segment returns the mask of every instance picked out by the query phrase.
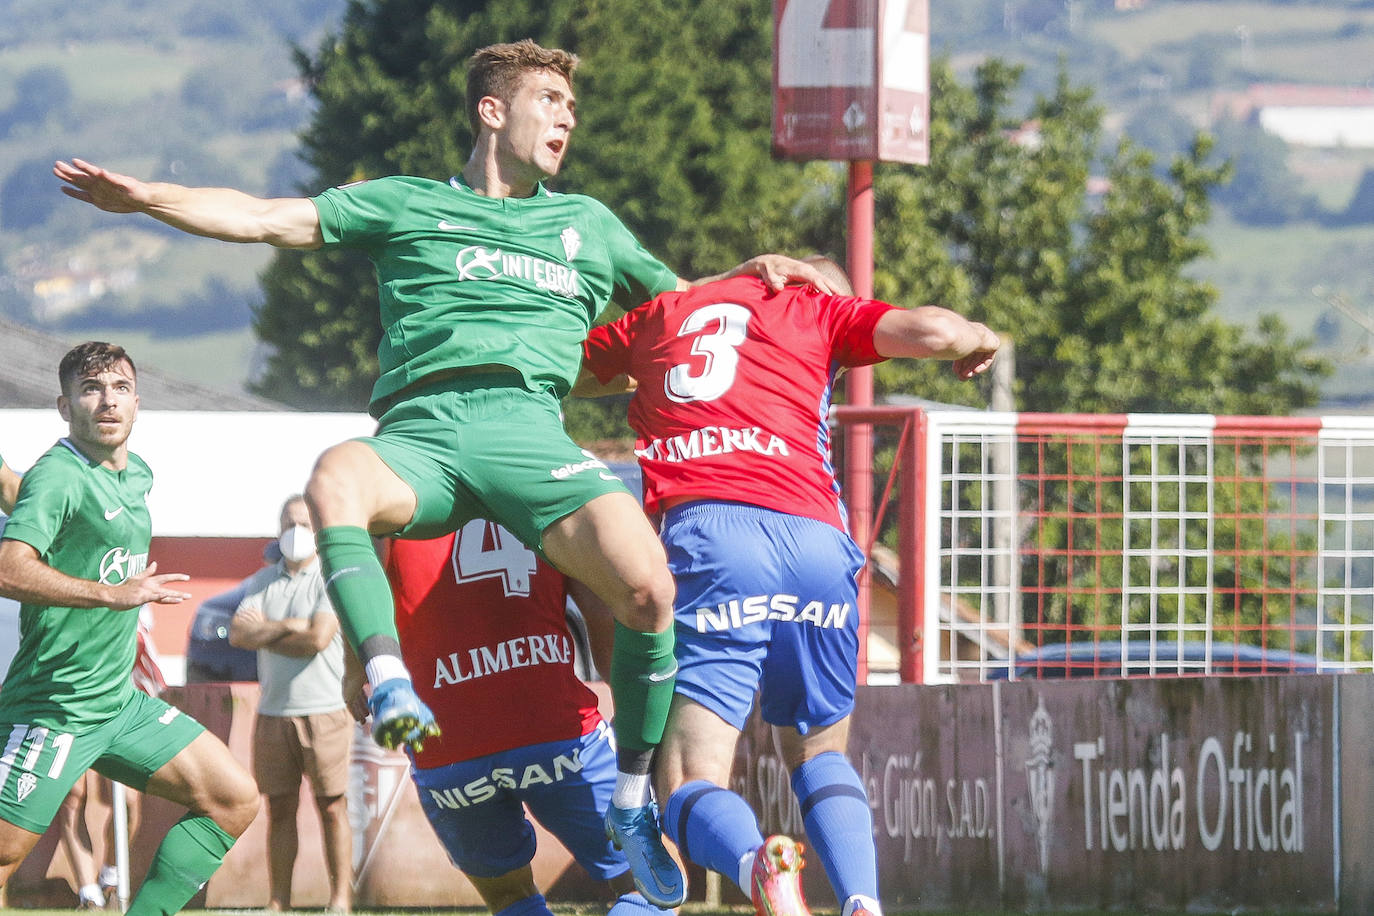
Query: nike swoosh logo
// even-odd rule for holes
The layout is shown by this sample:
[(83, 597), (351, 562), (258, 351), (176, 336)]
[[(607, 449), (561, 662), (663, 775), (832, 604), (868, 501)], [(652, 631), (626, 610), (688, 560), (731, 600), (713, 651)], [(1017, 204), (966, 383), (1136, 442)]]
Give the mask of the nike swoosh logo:
[(618, 481), (619, 479), (617, 476), (603, 472), (598, 472), (601, 479), (609, 481)]
[(653, 683), (660, 683), (672, 679), (679, 672), (676, 663), (670, 671), (658, 673), (649, 673), (645, 675), (646, 680)]
[(104, 510), (104, 517), (106, 521), (111, 521), (123, 512), (125, 507), (121, 506), (112, 510)]
[(657, 873), (651, 872), (654, 883), (663, 897), (667, 898), (677, 893), (677, 889), (676, 885), (665, 885), (660, 879)]
[(445, 220), (440, 220), (437, 225), (440, 230), (447, 231), (470, 231), (474, 232), (479, 231), (476, 227), (450, 223)]

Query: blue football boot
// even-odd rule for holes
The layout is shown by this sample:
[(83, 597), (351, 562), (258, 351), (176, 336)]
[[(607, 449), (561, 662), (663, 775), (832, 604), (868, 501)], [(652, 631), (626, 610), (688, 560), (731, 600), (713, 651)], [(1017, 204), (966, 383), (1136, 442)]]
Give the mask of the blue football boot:
[(410, 681), (403, 678), (393, 678), (385, 681), (373, 691), (368, 703), (372, 718), (372, 737), (377, 744), (389, 749), (395, 749), (403, 745), (419, 751), (425, 738), (439, 735), (439, 729), (432, 712), (416, 694)]
[(629, 863), (636, 888), (651, 903), (661, 908), (670, 909), (680, 906), (686, 900), (686, 880), (682, 871), (663, 845), (656, 805), (652, 804), (628, 809), (609, 806), (606, 817), (606, 834), (616, 848), (623, 851)]

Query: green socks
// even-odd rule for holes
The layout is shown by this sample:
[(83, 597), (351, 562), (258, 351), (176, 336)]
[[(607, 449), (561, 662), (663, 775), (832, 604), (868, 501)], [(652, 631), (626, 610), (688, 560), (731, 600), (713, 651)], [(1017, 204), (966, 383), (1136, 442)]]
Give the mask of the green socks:
[(235, 839), (207, 817), (187, 814), (170, 829), (159, 846), (143, 884), (129, 905), (128, 916), (168, 916), (179, 912), (210, 878), (220, 865)]
[(674, 677), (677, 669), (674, 656), (675, 638), (672, 627), (661, 633), (645, 633), (627, 628), (617, 621), (609, 681), (614, 702), (614, 727), (617, 743), (620, 748), (633, 751), (649, 750), (658, 745), (662, 738), (674, 690)]
[(365, 663), (378, 654), (400, 656), (391, 589), (371, 538), (363, 527), (335, 526), (322, 529), (317, 535), (316, 542), (328, 594), (346, 638)]

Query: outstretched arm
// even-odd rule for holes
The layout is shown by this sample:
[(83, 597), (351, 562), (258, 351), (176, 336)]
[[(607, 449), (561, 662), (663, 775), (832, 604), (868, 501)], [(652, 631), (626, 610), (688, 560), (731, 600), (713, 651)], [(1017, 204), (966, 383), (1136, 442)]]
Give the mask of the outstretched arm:
[(953, 369), (958, 379), (967, 380), (985, 371), (992, 363), (1000, 344), (1000, 338), (983, 324), (970, 321), (950, 310), (935, 306), (924, 306), (910, 309), (894, 309), (881, 316), (874, 329), (874, 348), (883, 357), (931, 358), (954, 361)]
[(75, 158), (71, 162), (57, 161), (52, 172), (65, 183), (61, 189), (67, 195), (112, 213), (141, 212), (188, 233), (231, 242), (264, 242), (280, 248), (315, 249), (323, 244), (318, 215), (313, 203), (305, 198), (262, 199), (228, 188), (191, 188), (168, 183), (151, 183), (113, 172)]
[(771, 290), (779, 291), (789, 284), (810, 284), (823, 293), (839, 293), (815, 267), (808, 263), (779, 254), (763, 254), (750, 259), (723, 273), (689, 282), (679, 277), (677, 289), (682, 290), (716, 281), (745, 275), (760, 277)]
[(114, 610), (128, 610), (149, 603), (170, 604), (179, 603), (190, 597), (189, 593), (171, 587), (172, 583), (189, 580), (189, 576), (182, 574), (156, 575), (156, 563), (150, 563), (144, 571), (115, 586), (69, 576), (46, 564), (33, 546), (21, 541), (6, 539), (0, 541), (0, 594), (21, 602), (40, 605), (79, 608), (108, 608)]

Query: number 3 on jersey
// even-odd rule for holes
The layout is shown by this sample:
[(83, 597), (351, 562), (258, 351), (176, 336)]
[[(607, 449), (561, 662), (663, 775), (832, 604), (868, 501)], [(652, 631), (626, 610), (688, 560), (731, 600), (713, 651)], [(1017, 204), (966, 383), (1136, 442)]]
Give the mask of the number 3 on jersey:
[(457, 533), (453, 549), (452, 564), (456, 581), (460, 583), (495, 577), (501, 578), (507, 596), (529, 596), (531, 589), (531, 578), (537, 567), (536, 555), (504, 527), (484, 519), (474, 519), (465, 524)]
[(704, 370), (698, 375), (693, 375), (693, 364), (684, 363), (673, 366), (665, 376), (665, 395), (677, 403), (714, 400), (725, 394), (734, 383), (739, 361), (738, 348), (746, 339), (746, 330), (751, 314), (745, 307), (734, 303), (714, 303), (694, 310), (684, 321), (678, 332), (678, 337), (695, 337), (691, 353), (705, 359)]

